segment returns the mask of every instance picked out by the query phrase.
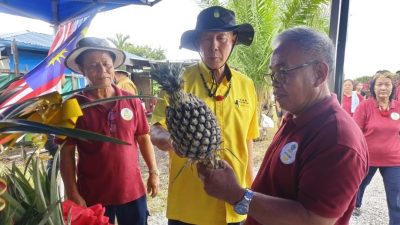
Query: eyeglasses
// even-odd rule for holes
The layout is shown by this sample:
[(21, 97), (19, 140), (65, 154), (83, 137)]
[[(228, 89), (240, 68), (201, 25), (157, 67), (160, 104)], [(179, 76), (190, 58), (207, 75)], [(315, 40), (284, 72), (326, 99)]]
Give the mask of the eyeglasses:
[(286, 83), (288, 78), (289, 72), (299, 69), (304, 68), (311, 65), (317, 64), (320, 62), (316, 60), (313, 60), (300, 65), (298, 65), (288, 69), (280, 68), (275, 72), (271, 72), (266, 75), (269, 76), (270, 76), (272, 81), (274, 82), (275, 81), (281, 83)]

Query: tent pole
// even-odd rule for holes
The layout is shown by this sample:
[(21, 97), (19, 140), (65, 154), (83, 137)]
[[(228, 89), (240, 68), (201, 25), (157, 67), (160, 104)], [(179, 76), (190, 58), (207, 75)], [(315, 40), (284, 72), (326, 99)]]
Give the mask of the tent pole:
[(333, 41), (335, 46), (336, 58), (336, 67), (334, 72), (335, 76), (330, 78), (329, 83), (330, 90), (337, 94), (338, 100), (341, 101), (342, 85), (344, 77), (343, 72), (345, 53), (347, 33), (348, 18), (349, 10), (349, 0), (332, 0), (331, 8), (330, 29), (330, 36)]

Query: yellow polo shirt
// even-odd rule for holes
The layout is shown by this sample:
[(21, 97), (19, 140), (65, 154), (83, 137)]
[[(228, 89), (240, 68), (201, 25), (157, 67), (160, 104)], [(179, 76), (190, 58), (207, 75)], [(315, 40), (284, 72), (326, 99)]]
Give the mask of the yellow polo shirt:
[(135, 85), (132, 80), (128, 77), (123, 77), (118, 80), (118, 83), (115, 85), (119, 88), (132, 94), (133, 95), (137, 95), (137, 89)]
[[(257, 98), (253, 81), (245, 75), (231, 69), (231, 88), (226, 98), (222, 101), (217, 101), (209, 96), (201, 77), (200, 72), (202, 73), (209, 88), (212, 84), (212, 78), (210, 72), (203, 63), (188, 66), (183, 74), (184, 84), (184, 91), (189, 92), (194, 94), (204, 101), (216, 116), (221, 128), (223, 141), (220, 149), (229, 149), (220, 151), (222, 158), (228, 162), (233, 168), (238, 180), (242, 187), (249, 187), (252, 185), (246, 181), (248, 163), (247, 140), (251, 140), (257, 138), (259, 134), (257, 106)], [(215, 198), (211, 197), (205, 193), (203, 186), (197, 175), (197, 170), (195, 166), (189, 165), (178, 175), (179, 171), (184, 167), (188, 160), (177, 156), (174, 151), (170, 151), (170, 167), (167, 213), (168, 219), (178, 220), (187, 223), (199, 225), (225, 225), (229, 223), (239, 222), (245, 219), (245, 216), (241, 216), (235, 213), (231, 205)], [(152, 124), (159, 123), (166, 127), (165, 120), (165, 108), (168, 103), (164, 100), (158, 101), (152, 116)], [(217, 89), (216, 95), (224, 96), (229, 86), (229, 82), (225, 77)]]

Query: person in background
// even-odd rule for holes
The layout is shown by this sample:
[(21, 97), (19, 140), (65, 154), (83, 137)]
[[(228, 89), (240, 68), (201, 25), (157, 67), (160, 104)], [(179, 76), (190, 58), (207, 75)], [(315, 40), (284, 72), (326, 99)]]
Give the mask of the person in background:
[(355, 86), (356, 86), (356, 90), (357, 94), (361, 95), (363, 98), (364, 100), (366, 95), (366, 94), (364, 90), (363, 91), (364, 84), (361, 82), (357, 82)]
[(395, 87), (392, 73), (386, 70), (382, 70), (377, 72), (374, 76), (370, 86), (371, 96), (369, 99), (361, 103), (354, 114), (354, 119), (361, 129), (367, 141), (370, 159), (369, 164), (369, 171), (362, 183), (357, 194), (356, 208), (353, 215), (360, 215), (362, 202), (364, 191), (378, 169), (382, 175), (385, 188), (389, 214), (390, 225), (400, 224), (400, 140), (399, 136), (400, 132), (400, 103), (394, 99), (395, 93)]
[(296, 27), (284, 31), (277, 36), (273, 43), (273, 50), (270, 63), (271, 77), (275, 96), (281, 107), (287, 111), (283, 122), (269, 146), (259, 171), (251, 188), (246, 189), (239, 185), (230, 165), (222, 160), (223, 169), (209, 169), (201, 164), (197, 164), (200, 179), (204, 182), (204, 188), (207, 193), (232, 205), (237, 213), (248, 215), (245, 225), (272, 224), (319, 225), (348, 225), (354, 206), (355, 199), (358, 188), (368, 169), (368, 161), (366, 140), (350, 115), (341, 108), (336, 95), (330, 93), (328, 85), (329, 76), (333, 76), (334, 62), (334, 45), (327, 35), (306, 27)]
[(129, 74), (130, 73), (124, 70), (115, 70), (115, 83), (117, 87), (123, 90), (128, 92), (133, 95), (137, 95), (137, 88), (136, 86), (130, 78)]
[[(254, 33), (253, 27), (249, 24), (236, 25), (234, 12), (219, 6), (214, 6), (202, 10), (197, 18), (196, 29), (183, 32), (181, 39), (181, 47), (199, 52), (202, 61), (186, 68), (182, 75), (184, 82), (184, 91), (195, 95), (205, 102), (215, 115), (221, 127), (222, 144), (220, 154), (232, 166), (241, 186), (249, 188), (253, 180), (253, 140), (259, 136), (259, 125), (257, 107), (257, 97), (253, 81), (248, 77), (231, 68), (227, 63), (229, 57), (235, 46), (239, 44), (250, 45), (253, 39)], [(182, 225), (186, 224), (207, 225), (219, 225), (234, 224), (239, 225), (246, 217), (235, 213), (231, 205), (209, 196), (204, 192), (202, 182), (198, 179), (196, 167), (186, 167), (188, 160), (178, 156), (173, 150), (165, 122), (165, 114), (166, 100), (158, 100), (152, 119), (152, 141), (159, 149), (169, 151), (170, 163), (170, 175), (168, 193), (167, 215), (169, 225)]]
[(355, 91), (354, 90), (354, 84), (353, 80), (349, 79), (345, 79), (343, 83), (343, 91), (342, 102), (342, 106), (345, 111), (351, 115), (353, 115), (356, 109), (360, 102), (364, 100), (363, 96), (362, 96)]
[(395, 79), (396, 92), (395, 99), (396, 100), (398, 100), (399, 102), (400, 98), (400, 71), (396, 71), (394, 79)]
[[(138, 160), (140, 151), (148, 169), (147, 191), (153, 197), (157, 195), (159, 187), (159, 179), (153, 146), (150, 140), (148, 123), (143, 109), (139, 99), (125, 99), (117, 101), (102, 103), (83, 109), (83, 116), (78, 118), (76, 128), (87, 130), (122, 140), (129, 144), (115, 144), (110, 142), (92, 141), (68, 138), (62, 148), (60, 165), (61, 173), (65, 186), (66, 198), (81, 206), (91, 206), (99, 203), (105, 206), (106, 210), (105, 215), (110, 218), (110, 223), (114, 224), (116, 216), (119, 225), (147, 225), (147, 217), (146, 188), (143, 182)], [(79, 41), (76, 48), (67, 56), (65, 62), (66, 66), (76, 73), (83, 74), (90, 82), (89, 86), (98, 87), (75, 95), (79, 103), (91, 102), (100, 99), (130, 95), (114, 86), (114, 68), (119, 67), (125, 61), (125, 54), (119, 49), (111, 48), (105, 39), (86, 37)], [(77, 166), (75, 162), (75, 152), (76, 148), (79, 154)]]

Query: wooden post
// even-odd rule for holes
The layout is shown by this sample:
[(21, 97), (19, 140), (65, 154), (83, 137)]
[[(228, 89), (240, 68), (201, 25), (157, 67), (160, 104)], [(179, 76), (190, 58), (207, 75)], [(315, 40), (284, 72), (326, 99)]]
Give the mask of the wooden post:
[(18, 51), (15, 39), (15, 37), (12, 42), (11, 51), (13, 55), (14, 63), (14, 73), (15, 77), (19, 76), (19, 66), (18, 55)]

